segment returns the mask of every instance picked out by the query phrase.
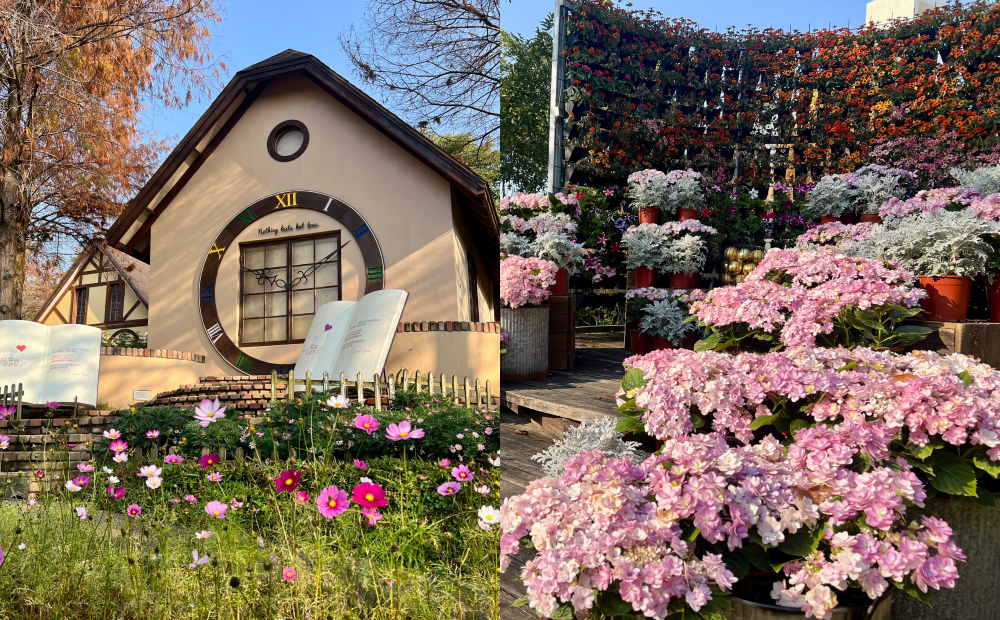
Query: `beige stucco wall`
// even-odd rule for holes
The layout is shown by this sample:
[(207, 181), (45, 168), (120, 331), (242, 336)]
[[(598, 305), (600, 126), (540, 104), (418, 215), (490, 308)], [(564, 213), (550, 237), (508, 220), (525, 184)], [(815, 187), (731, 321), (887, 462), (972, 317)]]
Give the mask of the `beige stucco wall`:
[(499, 394), (500, 376), (499, 334), (480, 332), (405, 332), (396, 334), (392, 349), (385, 366), (386, 373), (393, 374), (406, 368), (412, 376), (419, 369), (423, 377), (430, 371), (437, 376), (443, 373), (449, 378), (456, 374), (461, 382), (467, 375), (472, 383), (478, 377), (485, 387), (485, 381), (491, 380), (495, 395)]
[[(273, 81), (152, 226), (149, 347), (205, 353), (207, 374), (234, 374), (233, 370), (212, 347), (199, 318), (197, 282), (203, 262), (219, 231), (248, 204), (282, 191), (310, 190), (332, 195), (349, 204), (365, 218), (380, 244), (386, 265), (385, 288), (400, 288), (411, 292), (402, 321), (462, 320), (467, 312), (460, 302), (457, 279), (455, 226), (450, 185), (444, 179), (305, 78), (291, 77)], [(278, 123), (291, 119), (302, 121), (309, 129), (309, 146), (303, 155), (290, 162), (276, 162), (266, 150), (267, 135)], [(277, 350), (260, 358), (278, 362), (293, 361), (298, 354)], [(235, 340), (238, 334), (227, 327), (227, 333)]]
[(119, 356), (102, 356), (100, 362), (98, 397), (99, 402), (108, 403), (115, 407), (123, 407), (136, 403), (133, 397), (133, 390), (149, 390), (155, 398), (156, 393), (176, 389), (183, 384), (197, 384), (200, 377), (205, 376), (205, 363), (172, 359)]

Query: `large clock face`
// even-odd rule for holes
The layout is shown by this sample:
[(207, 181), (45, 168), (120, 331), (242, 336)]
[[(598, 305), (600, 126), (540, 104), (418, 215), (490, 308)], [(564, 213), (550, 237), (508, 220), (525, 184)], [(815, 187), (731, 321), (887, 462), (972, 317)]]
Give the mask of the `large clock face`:
[(222, 260), (227, 252), (238, 251), (238, 247), (233, 247), (239, 234), (263, 217), (287, 208), (308, 209), (323, 213), (342, 223), (349, 230), (343, 231), (343, 236), (358, 244), (364, 264), (365, 294), (382, 289), (384, 285), (384, 264), (382, 254), (374, 233), (364, 219), (350, 206), (334, 197), (312, 191), (288, 191), (269, 196), (252, 204), (237, 215), (222, 229), (206, 256), (199, 282), (199, 304), (203, 325), (209, 340), (226, 361), (241, 372), (252, 375), (269, 374), (273, 369), (284, 375), (291, 365), (281, 365), (261, 360), (243, 351), (223, 328), (216, 302), (216, 282)]

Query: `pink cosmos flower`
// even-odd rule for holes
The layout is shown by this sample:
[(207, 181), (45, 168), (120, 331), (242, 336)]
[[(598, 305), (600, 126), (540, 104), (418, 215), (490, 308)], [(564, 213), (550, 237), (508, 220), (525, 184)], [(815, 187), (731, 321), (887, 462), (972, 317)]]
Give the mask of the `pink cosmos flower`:
[(222, 479), (222, 474), (219, 472), (213, 472), (207, 476), (207, 480), (211, 482), (220, 482)]
[(121, 438), (121, 432), (113, 428), (103, 431), (103, 435), (106, 439), (115, 440)]
[(369, 519), (368, 520), (370, 526), (375, 526), (379, 520), (381, 520), (383, 517), (378, 511), (373, 508), (366, 508), (362, 508), (362, 514)]
[(218, 455), (213, 453), (206, 455), (202, 456), (199, 460), (199, 465), (200, 469), (205, 469), (213, 465), (215, 465), (221, 462)]
[(126, 451), (128, 448), (128, 443), (122, 440), (116, 440), (111, 442), (109, 446), (109, 450), (117, 454)]
[(212, 536), (212, 532), (208, 530), (202, 530), (204, 531), (196, 532), (195, 534), (195, 538), (198, 539), (207, 539), (211, 537)]
[(462, 481), (468, 481), (473, 479), (474, 475), (465, 464), (452, 468), (451, 472), (453, 477), (457, 480)]
[(294, 497), (296, 503), (302, 505), (306, 505), (310, 496), (305, 491), (301, 491), (296, 493)]
[(350, 406), (350, 399), (345, 396), (339, 394), (329, 398), (326, 402), (327, 406), (334, 408), (346, 408)]
[(189, 568), (194, 569), (209, 562), (210, 561), (210, 557), (206, 555), (206, 556), (199, 557), (197, 550), (192, 550), (193, 563), (189, 564)]
[(398, 424), (392, 423), (388, 427), (386, 434), (387, 438), (393, 441), (398, 441), (410, 439), (418, 439), (424, 437), (424, 431), (421, 429), (411, 429), (410, 421), (403, 421)]
[(297, 574), (294, 568), (288, 568), (283, 569), (282, 573), (282, 577), (286, 582), (293, 583), (297, 580)]
[(368, 414), (363, 414), (356, 417), (354, 422), (354, 426), (359, 429), (365, 431), (369, 436), (380, 427), (378, 419)]
[(184, 462), (184, 458), (180, 455), (174, 454), (170, 454), (165, 457), (164, 462), (168, 464), (181, 464)]
[(354, 459), (354, 465), (357, 469), (362, 470), (366, 470), (368, 467), (364, 460)]
[(116, 499), (122, 499), (125, 494), (125, 490), (123, 487), (116, 489), (112, 486), (108, 486), (107, 489), (107, 493), (112, 496)]
[(123, 451), (115, 454), (112, 460), (117, 463), (123, 463), (128, 461), (128, 453)]
[(182, 501), (180, 498), (174, 497), (174, 498), (169, 499), (170, 503), (176, 504), (181, 502)]
[(212, 423), (225, 417), (226, 406), (222, 406), (217, 396), (214, 402), (207, 399), (202, 400), (200, 404), (195, 408), (194, 419), (204, 428), (206, 428)]
[(0, 450), (5, 450), (9, 448), (9, 437), (4, 435), (0, 435)]
[(154, 439), (160, 436), (160, 431), (155, 429), (146, 432), (146, 437), (150, 439)]
[(196, 496), (189, 494), (184, 497), (184, 501), (185, 500), (189, 502), (189, 504), (194, 504), (198, 501)]
[(85, 520), (87, 518), (88, 512), (86, 507), (76, 507), (75, 511), (77, 515), (81, 520)]
[(281, 473), (275, 482), (276, 487), (278, 492), (286, 491), (291, 493), (295, 491), (302, 477), (302, 473), (294, 470), (289, 470)]
[(12, 414), (16, 412), (16, 407), (13, 406), (11, 407), (0, 406), (0, 422), (9, 419), (12, 415)]
[[(127, 515), (131, 517), (136, 517), (140, 515), (142, 511), (141, 507), (135, 504), (131, 504), (133, 505), (129, 505), (126, 511)], [(120, 489), (121, 490), (124, 494), (124, 489)]]
[(445, 496), (453, 495), (461, 489), (461, 485), (456, 482), (451, 481), (444, 483), (437, 488), (437, 491), (440, 495)]
[(44, 479), (45, 477), (45, 472), (40, 470), (39, 470), (34, 473), (36, 478), (40, 479)]
[(162, 469), (154, 465), (142, 466), (137, 474), (138, 477), (160, 477), (162, 474)]
[(72, 493), (79, 492), (83, 487), (79, 485), (74, 481), (70, 480), (65, 483), (65, 488)]
[(439, 461), (439, 465), (442, 469), (446, 469), (451, 466), (451, 460), (446, 458)]
[(317, 499), (317, 505), (320, 513), (325, 517), (329, 519), (338, 516), (348, 509), (350, 501), (347, 495), (346, 491), (339, 489), (335, 486), (328, 486), (321, 491)]
[(352, 494), (352, 499), (357, 503), (367, 508), (372, 508), (383, 507), (387, 505), (387, 501), (384, 490), (378, 484), (365, 482), (354, 487)]
[(47, 407), (53, 409), (57, 409), (60, 407), (60, 403), (55, 401), (50, 401), (46, 403)]
[(79, 471), (82, 473), (88, 473), (94, 471), (94, 466), (87, 463), (81, 463), (77, 465), (78, 472)]
[(85, 475), (81, 475), (73, 479), (73, 482), (81, 487), (85, 487), (92, 481), (89, 477)]
[(218, 519), (222, 519), (226, 518), (226, 513), (229, 507), (224, 503), (216, 501), (211, 501), (205, 507), (205, 512), (210, 516)]

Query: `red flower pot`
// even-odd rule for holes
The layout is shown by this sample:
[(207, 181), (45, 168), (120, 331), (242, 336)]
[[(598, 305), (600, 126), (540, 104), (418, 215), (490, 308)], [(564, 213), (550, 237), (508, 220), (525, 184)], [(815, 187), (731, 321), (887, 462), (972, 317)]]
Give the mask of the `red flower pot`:
[(821, 216), (821, 224), (827, 224), (835, 222), (842, 222), (841, 218), (836, 216)]
[(662, 350), (673, 349), (674, 347), (672, 343), (669, 338), (653, 337), (653, 348), (656, 350)]
[(953, 322), (960, 322), (965, 320), (967, 316), (971, 290), (973, 279), (967, 276), (947, 276), (937, 277), (919, 276), (921, 287), (927, 291), (928, 296), (920, 302), (925, 311), (927, 320)]
[(568, 273), (567, 269), (558, 269), (556, 275), (556, 280), (554, 284), (549, 287), (550, 294), (554, 296), (562, 296), (567, 294), (568, 286)]
[(658, 208), (654, 207), (646, 207), (639, 210), (639, 224), (646, 223), (658, 224), (659, 222), (660, 212)]
[(635, 286), (638, 288), (652, 287), (655, 279), (655, 269), (646, 267), (639, 267), (635, 269), (634, 274)]
[(845, 224), (857, 224), (860, 220), (857, 214), (849, 213), (841, 216), (841, 222)]
[(1000, 274), (993, 274), (993, 283), (987, 285), (987, 292), (989, 315), (989, 320), (992, 322), (1000, 323)]
[(876, 214), (861, 214), (861, 222), (880, 223), (883, 221), (882, 217)]
[(653, 338), (647, 334), (637, 330), (630, 330), (630, 347), (633, 355), (645, 355), (653, 350)]
[(696, 287), (698, 272), (687, 274), (674, 273), (670, 275), (670, 288), (677, 289), (692, 289)]
[(698, 218), (697, 210), (692, 208), (682, 208), (677, 211), (676, 217), (677, 221), (683, 221)]
[(682, 343), (682, 348), (693, 351), (695, 345), (699, 340), (699, 335), (697, 332), (693, 332), (686, 335)]

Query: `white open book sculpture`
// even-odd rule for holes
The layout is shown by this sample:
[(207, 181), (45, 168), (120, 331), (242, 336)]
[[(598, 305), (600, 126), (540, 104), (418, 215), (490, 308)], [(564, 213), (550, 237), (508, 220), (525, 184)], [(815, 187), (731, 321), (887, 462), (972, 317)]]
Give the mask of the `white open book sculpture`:
[(360, 372), (366, 379), (382, 372), (409, 294), (402, 290), (381, 290), (366, 295), (356, 302), (348, 301), (338, 301), (325, 304), (319, 308), (315, 315), (294, 369), (295, 376), (302, 379), (308, 371), (313, 379), (318, 379), (327, 371), (331, 379), (338, 379), (343, 371), (348, 377), (355, 377)]
[(75, 397), (80, 404), (97, 407), (101, 340), (102, 330), (91, 326), (70, 324), (50, 327), (36, 322), (16, 320), (0, 321), (0, 386), (23, 384), (23, 403), (40, 405), (49, 402), (73, 403)]

